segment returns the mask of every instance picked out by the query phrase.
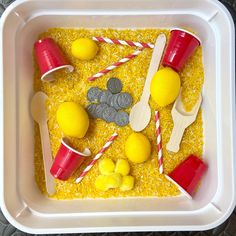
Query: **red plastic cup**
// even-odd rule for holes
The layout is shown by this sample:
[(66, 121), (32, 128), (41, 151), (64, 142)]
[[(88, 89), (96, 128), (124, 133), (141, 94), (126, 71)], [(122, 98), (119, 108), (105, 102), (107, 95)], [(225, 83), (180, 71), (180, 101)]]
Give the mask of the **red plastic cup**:
[(91, 155), (91, 154), (90, 150), (86, 148), (83, 152), (83, 153), (77, 151), (71, 147), (67, 138), (62, 138), (60, 147), (57, 153), (50, 171), (53, 177), (64, 181), (68, 179), (74, 172), (83, 162), (85, 158), (86, 157)]
[(201, 42), (200, 39), (193, 34), (185, 30), (179, 29), (172, 29), (171, 32), (170, 40), (169, 41), (163, 57), (162, 64), (164, 66), (166, 66), (170, 67), (176, 71), (179, 72), (182, 68), (185, 63), (194, 52), (197, 47), (200, 46)]
[(66, 68), (70, 73), (74, 70), (73, 66), (69, 65), (69, 64), (58, 45), (56, 43), (52, 38), (44, 38), (46, 39), (41, 39), (34, 43), (34, 49), (37, 62), (39, 66), (41, 74), (41, 80), (46, 81), (52, 81), (54, 80), (53, 76), (53, 72), (57, 71), (57, 70)]
[(203, 175), (206, 171), (207, 170), (207, 166), (202, 160), (197, 157), (193, 155), (190, 155), (190, 156), (174, 169), (170, 174), (166, 175), (166, 178), (176, 185), (182, 193), (186, 195), (188, 198), (192, 199), (193, 194), (194, 194), (199, 183)]

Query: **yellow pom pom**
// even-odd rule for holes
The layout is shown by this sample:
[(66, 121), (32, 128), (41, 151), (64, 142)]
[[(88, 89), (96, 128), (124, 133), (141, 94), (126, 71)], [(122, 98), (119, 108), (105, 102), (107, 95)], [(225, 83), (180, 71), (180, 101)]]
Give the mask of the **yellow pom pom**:
[(125, 153), (128, 159), (133, 162), (136, 163), (142, 163), (146, 161), (150, 156), (151, 152), (151, 145), (147, 137), (140, 133), (132, 133), (128, 138), (126, 141), (125, 146)]
[(115, 173), (113, 174), (112, 174), (108, 176), (106, 176), (107, 186), (110, 188), (116, 188), (120, 187), (120, 186), (122, 182), (122, 178), (120, 174)]
[(125, 176), (122, 178), (122, 182), (120, 188), (121, 191), (128, 191), (132, 189), (133, 189), (134, 185), (134, 177), (132, 176)]
[(120, 174), (114, 173), (110, 175), (99, 175), (96, 180), (95, 183), (95, 188), (101, 191), (107, 191), (109, 189), (116, 188), (120, 187), (122, 182), (122, 178)]
[(96, 55), (98, 51), (98, 47), (96, 43), (91, 39), (87, 38), (82, 38), (75, 40), (72, 44), (71, 48), (71, 52), (73, 56), (79, 59), (84, 60), (89, 60), (93, 59)]
[(116, 163), (115, 169), (115, 173), (118, 173), (122, 175), (123, 176), (125, 176), (129, 174), (130, 170), (130, 166), (128, 161), (124, 159), (118, 159)]
[(114, 173), (115, 166), (114, 162), (110, 159), (108, 158), (106, 158), (99, 161), (99, 169), (100, 173), (104, 175), (108, 175), (112, 173), (113, 171)]
[(107, 176), (101, 175), (99, 175), (96, 180), (95, 183), (96, 190), (97, 189), (101, 191), (107, 191), (109, 188), (107, 184)]

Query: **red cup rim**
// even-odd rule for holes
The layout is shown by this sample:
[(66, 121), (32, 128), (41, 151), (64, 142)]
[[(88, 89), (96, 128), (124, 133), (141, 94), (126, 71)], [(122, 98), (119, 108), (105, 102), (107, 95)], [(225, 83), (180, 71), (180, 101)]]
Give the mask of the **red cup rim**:
[(199, 41), (199, 45), (203, 44), (202, 43), (199, 37), (192, 33), (187, 30), (179, 28), (173, 28), (172, 27), (171, 32), (175, 30), (177, 30), (185, 32), (191, 35)]
[(165, 177), (171, 182), (176, 185), (181, 192), (187, 197), (191, 200), (192, 200), (192, 196), (185, 190), (175, 181), (167, 175), (165, 173)]
[(36, 41), (37, 42), (41, 43), (41, 42), (49, 39), (54, 41), (55, 40), (51, 37), (44, 37), (46, 38), (42, 38)]
[(51, 78), (49, 77), (48, 76), (52, 73), (58, 70), (66, 68), (69, 72), (72, 72), (74, 69), (75, 68), (71, 65), (62, 65), (64, 66), (60, 66), (52, 69), (48, 71), (41, 76), (41, 80), (43, 81), (50, 82), (54, 80), (51, 76)]
[(61, 139), (61, 143), (69, 149), (74, 152), (78, 154), (79, 155), (86, 157), (91, 155), (91, 153), (89, 149), (87, 148), (84, 149), (83, 153), (80, 152), (76, 150), (69, 146), (66, 142), (67, 138), (65, 137)]

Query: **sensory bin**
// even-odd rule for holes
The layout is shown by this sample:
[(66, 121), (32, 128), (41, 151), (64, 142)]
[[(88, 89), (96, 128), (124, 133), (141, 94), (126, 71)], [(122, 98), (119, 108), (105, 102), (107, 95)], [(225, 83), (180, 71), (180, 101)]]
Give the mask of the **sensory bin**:
[[(45, 83), (40, 80), (41, 76), (38, 67), (35, 62), (34, 85), (35, 92), (42, 91), (46, 93), (49, 97), (47, 105), (49, 119), (48, 124), (49, 128), (51, 148), (53, 157), (55, 157), (60, 144), (60, 140), (63, 135), (61, 130), (57, 122), (55, 115), (60, 104), (64, 102), (76, 102), (85, 107), (89, 104), (87, 97), (87, 92), (90, 88), (95, 86), (101, 89), (106, 89), (106, 84), (109, 78), (114, 77), (118, 78), (122, 81), (123, 85), (122, 91), (129, 92), (132, 96), (134, 105), (139, 100), (141, 95), (152, 53), (152, 49), (146, 49), (134, 59), (128, 62), (94, 81), (87, 80), (90, 76), (123, 57), (134, 51), (133, 47), (124, 46), (120, 45), (104, 44), (97, 43), (99, 50), (94, 60), (82, 61), (72, 56), (71, 51), (71, 45), (73, 41), (79, 38), (91, 38), (97, 35), (105, 37), (122, 39), (154, 43), (158, 34), (163, 33), (169, 38), (170, 31), (161, 29), (118, 30), (114, 29), (98, 29), (94, 30), (82, 29), (74, 29), (52, 28), (38, 36), (41, 38), (50, 37), (55, 40), (63, 51), (70, 62), (75, 68), (72, 74), (62, 70), (55, 73), (55, 81), (51, 83)], [(149, 103), (152, 110), (152, 118), (147, 128), (141, 132), (146, 135), (151, 144), (151, 156), (145, 163), (135, 164), (129, 161), (130, 167), (130, 175), (134, 177), (135, 181), (133, 190), (121, 191), (117, 188), (106, 191), (100, 191), (94, 187), (94, 182), (100, 174), (98, 164), (94, 165), (93, 169), (86, 175), (81, 183), (77, 184), (75, 180), (91, 159), (87, 159), (73, 176), (67, 181), (56, 180), (56, 193), (50, 197), (57, 199), (94, 198), (127, 197), (136, 196), (149, 197), (153, 196), (162, 197), (176, 196), (180, 194), (178, 188), (164, 177), (158, 170), (156, 145), (154, 111), (157, 110), (160, 112), (160, 119), (162, 134), (162, 139), (164, 162), (164, 173), (168, 174), (180, 163), (191, 154), (201, 157), (203, 150), (203, 132), (202, 113), (201, 108), (195, 121), (191, 126), (187, 128), (182, 140), (180, 151), (176, 154), (172, 154), (167, 151), (165, 147), (169, 139), (173, 127), (173, 123), (171, 115), (172, 104), (164, 107), (160, 107), (150, 98)], [(107, 123), (100, 119), (90, 119), (90, 125), (84, 139), (70, 138), (71, 143), (75, 149), (80, 150), (89, 147), (92, 153), (92, 157), (98, 152), (99, 148), (103, 146), (104, 142), (112, 133), (117, 132), (119, 136), (108, 150), (104, 154), (101, 159), (110, 158), (115, 162), (119, 159), (126, 159), (125, 152), (125, 142), (129, 135), (133, 133), (129, 125), (120, 127), (113, 123)], [(201, 92), (204, 81), (204, 74), (202, 60), (202, 48), (198, 47), (193, 55), (184, 66), (183, 70), (179, 73), (181, 81), (182, 91), (182, 99), (186, 110), (191, 110), (198, 98)], [(37, 184), (42, 192), (46, 194), (42, 155), (41, 145), (38, 126), (35, 123), (35, 176)], [(125, 110), (129, 112), (130, 108)]]

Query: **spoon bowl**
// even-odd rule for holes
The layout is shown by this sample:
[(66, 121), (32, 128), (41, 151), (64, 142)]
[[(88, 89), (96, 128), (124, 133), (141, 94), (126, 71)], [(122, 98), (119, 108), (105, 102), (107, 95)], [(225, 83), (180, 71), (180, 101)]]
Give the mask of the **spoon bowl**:
[(198, 111), (202, 101), (202, 98), (201, 93), (197, 101), (191, 111), (186, 111), (181, 99), (181, 93), (182, 95), (181, 91), (182, 93), (181, 89), (177, 99), (176, 98), (176, 102), (175, 102), (173, 107), (176, 111), (177, 112), (181, 115), (187, 117), (193, 117), (195, 121), (195, 117)]
[(37, 123), (41, 123), (48, 120), (47, 113), (45, 107), (46, 100), (48, 99), (47, 95), (45, 93), (41, 92), (36, 92), (31, 101), (31, 113), (33, 118)]
[(151, 109), (148, 103), (145, 104), (141, 101), (137, 102), (132, 108), (130, 112), (130, 116), (129, 116), (131, 128), (135, 131), (138, 132), (143, 130), (148, 124), (151, 118)]
[(166, 146), (167, 150), (175, 153), (179, 151), (182, 138), (186, 128), (192, 124), (196, 119), (202, 100), (202, 95), (200, 94), (198, 99), (195, 105), (192, 109), (191, 111), (186, 111), (183, 104), (181, 100), (181, 91), (182, 93), (181, 89), (179, 95), (174, 104), (171, 112), (174, 125), (169, 141)]

